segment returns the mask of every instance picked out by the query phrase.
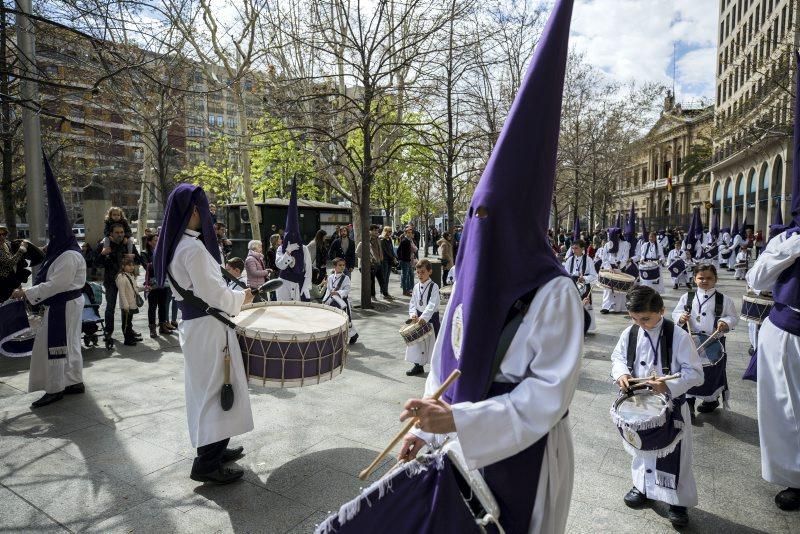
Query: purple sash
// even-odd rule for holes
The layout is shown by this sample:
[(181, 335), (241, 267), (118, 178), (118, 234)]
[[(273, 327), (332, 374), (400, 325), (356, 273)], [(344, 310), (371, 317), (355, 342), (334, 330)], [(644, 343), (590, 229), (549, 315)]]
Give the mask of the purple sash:
[(48, 359), (61, 359), (66, 358), (67, 352), (66, 309), (66, 303), (72, 300), (82, 297), (82, 289), (76, 289), (56, 294), (42, 301), (40, 304), (47, 306), (48, 318), (47, 344), (48, 348)]
[(800, 313), (787, 306), (776, 301), (769, 314), (769, 318), (772, 323), (779, 328), (795, 336), (800, 336)]

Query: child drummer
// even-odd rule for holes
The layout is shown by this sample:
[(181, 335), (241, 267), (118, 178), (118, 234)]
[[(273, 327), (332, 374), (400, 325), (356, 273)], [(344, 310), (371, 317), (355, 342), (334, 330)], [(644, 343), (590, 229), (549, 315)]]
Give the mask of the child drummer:
[(706, 367), (704, 382), (701, 386), (691, 389), (686, 395), (692, 417), (694, 417), (695, 397), (703, 400), (696, 410), (702, 413), (712, 413), (719, 405), (719, 395), (723, 396), (723, 402), (727, 402), (728, 390), (726, 373), (725, 334), (734, 328), (738, 322), (738, 315), (733, 300), (716, 289), (717, 271), (712, 264), (700, 264), (695, 270), (694, 280), (697, 287), (696, 292), (690, 290), (681, 297), (672, 313), (673, 320), (685, 329), (688, 320), (688, 329), (692, 335), (700, 335), (701, 342), (718, 330), (720, 334), (717, 342), (712, 341), (707, 346), (707, 354), (718, 354), (718, 365)]
[(688, 525), (687, 507), (695, 506), (698, 502), (696, 486), (692, 471), (693, 454), (692, 439), (692, 427), (689, 423), (689, 411), (685, 401), (685, 392), (703, 382), (702, 364), (688, 334), (663, 317), (664, 305), (662, 297), (652, 288), (638, 285), (627, 294), (626, 307), (634, 324), (623, 331), (612, 355), (612, 376), (621, 390), (629, 390), (631, 378), (681, 373), (679, 377), (668, 381), (650, 380), (645, 383), (654, 391), (672, 399), (677, 419), (684, 421), (682, 437), (672, 452), (660, 458), (656, 455), (640, 452), (633, 453), (631, 469), (634, 486), (624, 497), (625, 504), (632, 508), (640, 508), (652, 499), (669, 504), (668, 518), (675, 527)]
[(683, 251), (681, 240), (676, 240), (674, 244), (674, 249), (669, 252), (666, 262), (668, 267), (678, 259), (683, 259), (686, 263), (687, 269), (681, 272), (676, 276), (675, 272), (670, 271), (673, 282), (673, 289), (678, 289), (679, 286), (685, 284), (687, 288), (691, 288), (688, 276), (688, 268), (692, 262), (690, 253)]
[[(572, 254), (563, 264), (564, 268), (576, 284), (579, 282), (591, 286), (597, 279), (597, 274), (593, 260), (585, 254), (585, 243), (581, 240), (576, 240), (571, 247)], [(589, 318), (589, 324), (586, 333), (594, 333), (596, 330), (596, 324), (591, 301), (591, 291), (588, 296), (583, 299), (584, 308), (588, 314)]]
[(346, 261), (342, 258), (337, 257), (333, 260), (334, 272), (327, 278), (327, 288), (322, 300), (322, 303), (345, 311), (348, 317), (349, 337), (349, 345), (355, 344), (359, 336), (352, 322), (351, 309), (349, 301), (349, 294), (351, 286), (351, 282), (349, 277), (345, 271), (346, 265)]
[(424, 367), (429, 361), (440, 326), (439, 305), (440, 301), (439, 288), (437, 284), (431, 280), (432, 264), (426, 259), (422, 259), (417, 262), (416, 273), (419, 280), (414, 286), (409, 304), (409, 323), (430, 323), (434, 330), (435, 335), (419, 342), (406, 347), (405, 359), (413, 364), (412, 368), (405, 373), (409, 376), (420, 375), (424, 373)]
[(748, 247), (746, 244), (742, 244), (739, 251), (736, 256), (735, 271), (734, 278), (737, 280), (744, 280), (748, 269), (750, 257), (750, 252)]

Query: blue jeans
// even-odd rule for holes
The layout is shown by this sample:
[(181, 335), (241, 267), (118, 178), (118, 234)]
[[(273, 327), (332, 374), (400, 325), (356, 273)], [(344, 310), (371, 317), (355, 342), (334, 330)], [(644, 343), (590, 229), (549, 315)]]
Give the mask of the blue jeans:
[(413, 290), (414, 282), (413, 274), (414, 272), (410, 261), (400, 261), (401, 271), (401, 287), (403, 292), (409, 292)]

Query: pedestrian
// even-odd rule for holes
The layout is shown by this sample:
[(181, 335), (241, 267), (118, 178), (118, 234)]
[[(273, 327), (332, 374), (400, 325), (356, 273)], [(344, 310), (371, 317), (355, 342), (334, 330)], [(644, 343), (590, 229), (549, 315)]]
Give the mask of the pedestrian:
[[(270, 272), (262, 252), (262, 243), (258, 240), (251, 240), (248, 244), (248, 254), (244, 262), (244, 269), (246, 272), (246, 285), (252, 289), (256, 290), (269, 280)], [(254, 291), (255, 296), (258, 297), (257, 293)]]
[[(189, 184), (180, 184), (171, 192), (166, 205), (162, 232), (155, 255), (155, 271), (157, 283), (161, 285), (169, 278), (181, 307), (180, 342), (185, 361), (184, 372), (187, 421), (191, 443), (197, 450), (190, 476), (194, 481), (224, 484), (240, 479), (244, 473), (241, 468), (224, 465), (242, 456), (243, 447), (228, 448), (230, 438), (251, 431), (254, 427), (250, 405), (247, 377), (236, 332), (226, 317), (238, 314), (242, 306), (252, 301), (251, 290), (232, 290), (227, 287), (220, 269), (220, 251), (208, 208), (208, 200), (202, 188)], [(231, 405), (229, 389), (223, 406), (221, 391), (224, 379), (229, 376), (233, 396)]]
[(232, 251), (232, 242), (227, 237), (227, 228), (225, 224), (219, 222), (214, 224), (216, 238), (220, 251), (221, 256), (221, 261), (224, 261)]
[[(128, 259), (135, 261), (141, 261), (134, 244), (131, 250), (125, 242), (124, 227), (121, 223), (112, 223), (109, 241), (110, 252), (98, 255), (101, 265), (104, 269), (104, 276), (103, 283), (106, 295), (106, 307), (104, 316), (105, 326), (105, 339), (111, 339), (115, 325), (115, 310), (117, 306), (118, 290), (116, 280), (118, 275), (122, 270), (123, 260)], [(106, 243), (102, 243), (103, 249)]]
[(381, 228), (378, 224), (371, 224), (369, 228), (370, 262), (371, 296), (376, 297), (376, 286), (382, 279), (382, 274), (383, 252), (379, 236)]
[(695, 398), (700, 398), (702, 402), (696, 409), (702, 413), (712, 413), (719, 405), (719, 397), (722, 396), (726, 409), (729, 394), (726, 369), (727, 360), (725, 335), (735, 327), (739, 319), (733, 300), (716, 289), (718, 278), (716, 267), (709, 264), (701, 264), (695, 269), (694, 276), (697, 290), (688, 292), (682, 295), (672, 313), (672, 317), (676, 324), (687, 329), (692, 335), (697, 336), (697, 347), (705, 342), (709, 336), (719, 331), (718, 339), (705, 347), (704, 356), (710, 365), (704, 367), (704, 383), (700, 386), (691, 389), (686, 393), (692, 419), (695, 414)]
[(443, 273), (442, 275), (443, 285), (447, 284), (448, 271), (455, 265), (453, 253), (453, 248), (451, 242), (451, 237), (449, 232), (444, 232), (438, 241), (437, 245), (439, 252)]
[(216, 225), (218, 221), (217, 220), (217, 214), (216, 216), (217, 209), (215, 205), (216, 204), (209, 204), (209, 211), (211, 215), (211, 217), (212, 223)]
[(124, 345), (131, 346), (136, 346), (137, 341), (141, 341), (141, 335), (134, 331), (132, 324), (133, 316), (139, 312), (139, 307), (143, 304), (143, 300), (138, 291), (134, 272), (135, 266), (133, 260), (125, 258), (122, 262), (121, 271), (117, 274), (116, 281), (119, 303), (121, 312), (122, 328), (124, 339)]
[(413, 278), (413, 273), (414, 263), (416, 259), (417, 248), (414, 243), (413, 238), (413, 229), (410, 226), (406, 227), (404, 236), (402, 237), (398, 246), (397, 255), (400, 263), (401, 271), (401, 287), (404, 296), (411, 296), (412, 290), (414, 285)]
[(160, 288), (155, 282), (155, 277), (153, 267), (153, 259), (158, 240), (158, 235), (153, 235), (145, 238), (145, 247), (143, 255), (146, 261), (145, 276), (145, 293), (148, 306), (148, 321), (150, 336), (152, 338), (158, 338), (159, 334), (164, 335), (170, 335), (175, 333), (176, 328), (168, 320), (167, 310), (169, 293), (167, 288), (162, 286)]
[(332, 260), (337, 257), (345, 258), (346, 263), (346, 268), (348, 276), (356, 266), (356, 260), (355, 245), (350, 237), (348, 233), (348, 227), (344, 226), (340, 228), (338, 236), (333, 241), (328, 252), (328, 259)]
[(693, 456), (693, 435), (689, 409), (686, 402), (686, 392), (703, 383), (702, 364), (689, 335), (663, 316), (664, 308), (663, 298), (652, 287), (638, 286), (628, 292), (626, 303), (629, 316), (634, 323), (623, 331), (612, 354), (612, 376), (622, 392), (627, 392), (633, 384), (630, 379), (652, 376), (663, 376), (680, 373), (678, 377), (667, 382), (653, 379), (644, 382), (655, 393), (668, 396), (672, 403), (672, 412), (676, 420), (669, 419), (665, 424), (678, 425), (683, 429), (673, 450), (665, 455), (642, 452), (631, 447), (625, 449), (632, 455), (631, 472), (634, 486), (624, 497), (625, 504), (632, 508), (641, 508), (653, 499), (669, 504), (667, 519), (676, 527), (686, 526), (689, 520), (687, 508), (698, 504), (697, 489), (692, 470)]
[(434, 336), (426, 336), (417, 342), (406, 347), (405, 360), (414, 364), (406, 373), (409, 377), (424, 374), (424, 366), (429, 362), (434, 345), (439, 332), (440, 325), (439, 306), (440, 301), (439, 286), (431, 279), (432, 265), (428, 259), (420, 259), (415, 268), (419, 281), (414, 285), (412, 297), (409, 302), (409, 318), (407, 322), (423, 326), (429, 323), (433, 329)]
[(86, 282), (86, 267), (68, 217), (61, 192), (47, 160), (44, 159), (48, 217), (47, 226), (49, 240), (44, 260), (39, 266), (31, 288), (26, 289), (16, 288), (10, 298), (25, 300), (32, 305), (42, 305), (44, 310), (43, 326), (36, 334), (30, 359), (29, 392), (44, 390), (45, 394), (30, 405), (33, 410), (61, 400), (64, 395), (84, 393), (85, 389), (82, 379), (81, 327), (83, 307), (82, 289)]
[(0, 225), (0, 302), (7, 300), (16, 288), (20, 287), (21, 284), (18, 275), (18, 265), (27, 251), (27, 244), (23, 240), (16, 252), (12, 253), (8, 241), (9, 232), (6, 226)]
[(392, 296), (389, 292), (389, 282), (392, 269), (398, 262), (398, 260), (393, 243), (391, 226), (384, 226), (382, 232), (380, 239), (382, 254), (381, 271), (380, 284), (382, 296), (388, 300), (393, 300)]
[(125, 215), (123, 210), (119, 207), (114, 206), (108, 209), (104, 221), (104, 235), (102, 249), (100, 254), (107, 255), (112, 252), (111, 241), (111, 235), (114, 226), (121, 225), (123, 229), (123, 239), (122, 243), (127, 247), (127, 254), (133, 254), (133, 246), (132, 233), (130, 224)]
[(326, 277), (326, 271), (328, 247), (325, 240), (327, 233), (321, 229), (316, 232), (314, 239), (307, 245), (313, 265), (312, 276), (312, 284), (319, 285)]
[(335, 258), (333, 261), (333, 272), (327, 279), (327, 284), (326, 291), (322, 299), (322, 303), (344, 311), (347, 315), (348, 319), (348, 334), (349, 344), (352, 345), (357, 342), (359, 336), (352, 322), (352, 312), (349, 297), (351, 286), (350, 276), (345, 272), (346, 266), (346, 261), (342, 258)]

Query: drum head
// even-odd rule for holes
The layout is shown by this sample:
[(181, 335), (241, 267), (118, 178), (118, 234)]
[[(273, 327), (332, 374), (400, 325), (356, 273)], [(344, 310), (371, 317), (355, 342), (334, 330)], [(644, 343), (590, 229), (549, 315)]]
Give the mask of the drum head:
[(243, 329), (248, 333), (262, 333), (267, 332), (283, 339), (309, 339), (313, 336), (317, 338), (326, 333), (335, 333), (347, 326), (347, 316), (343, 311), (327, 306), (314, 303), (294, 302), (261, 302), (246, 307), (232, 320), (239, 328)]
[(649, 390), (638, 390), (629, 396), (619, 399), (616, 404), (616, 414), (627, 423), (635, 426), (641, 424), (659, 416), (665, 410), (667, 403), (663, 396), (656, 394)]

